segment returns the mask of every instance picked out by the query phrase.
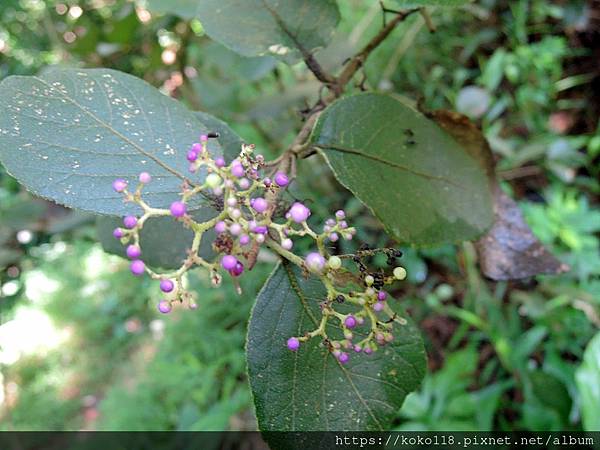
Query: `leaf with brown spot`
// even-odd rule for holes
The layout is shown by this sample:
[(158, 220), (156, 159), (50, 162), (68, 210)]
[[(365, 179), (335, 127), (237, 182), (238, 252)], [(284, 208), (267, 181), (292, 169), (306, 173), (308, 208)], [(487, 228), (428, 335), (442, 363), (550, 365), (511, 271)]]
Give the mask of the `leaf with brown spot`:
[(484, 275), (494, 280), (520, 279), (542, 274), (557, 274), (567, 272), (570, 268), (558, 260), (541, 244), (525, 221), (522, 213), (515, 201), (502, 191), (496, 179), (494, 158), (488, 143), (478, 127), (462, 114), (450, 111), (438, 110), (427, 114), (449, 134), (473, 157), (482, 165), (488, 175), (493, 196), (494, 214), (494, 223), (485, 235), (475, 242), (480, 266)]

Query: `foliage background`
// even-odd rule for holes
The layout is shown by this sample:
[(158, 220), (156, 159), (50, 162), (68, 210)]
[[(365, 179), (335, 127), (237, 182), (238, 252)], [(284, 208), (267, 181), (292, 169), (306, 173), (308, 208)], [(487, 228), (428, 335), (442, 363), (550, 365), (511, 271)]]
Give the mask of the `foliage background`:
[[(410, 283), (397, 292), (425, 335), (430, 369), (421, 389), (410, 395), (397, 415), (396, 428), (416, 430), (485, 430), (600, 429), (600, 400), (589, 387), (600, 383), (598, 336), (600, 325), (600, 210), (599, 49), (593, 45), (599, 34), (600, 8), (595, 1), (483, 0), (459, 9), (438, 9), (432, 12), (437, 31), (431, 35), (417, 15), (401, 25), (369, 59), (364, 71), (367, 85), (419, 101), (427, 108), (458, 109), (479, 122), (494, 151), (504, 189), (517, 199), (536, 235), (573, 269), (565, 275), (514, 282), (489, 282), (480, 276), (471, 244), (417, 250), (404, 248)], [(48, 429), (153, 430), (243, 430), (256, 428), (245, 372), (244, 345), (247, 318), (254, 298), (273, 264), (267, 253), (251, 275), (243, 278), (244, 295), (237, 297), (231, 284), (214, 291), (200, 274), (187, 280), (201, 296), (198, 312), (177, 311), (166, 318), (155, 312), (157, 293), (147, 280), (131, 279), (124, 260), (101, 252), (93, 218), (31, 197), (11, 178), (0, 171), (0, 430)], [(291, 141), (301, 124), (298, 112), (317, 97), (318, 84), (302, 65), (286, 66), (269, 57), (244, 59), (205, 37), (201, 22), (150, 13), (144, 4), (118, 0), (4, 0), (0, 6), (0, 79), (12, 74), (37, 74), (49, 65), (114, 68), (139, 76), (196, 110), (205, 110), (226, 120), (246, 141), (253, 142), (269, 156), (276, 156)], [(382, 246), (390, 244), (378, 223), (359, 202), (338, 185), (318, 157), (303, 161), (292, 195), (310, 202), (315, 214), (323, 216), (343, 206), (362, 233), (357, 241)], [(382, 16), (377, 2), (350, 0), (340, 3), (342, 18), (334, 43), (317, 55), (326, 68), (340, 63), (379, 29)]]

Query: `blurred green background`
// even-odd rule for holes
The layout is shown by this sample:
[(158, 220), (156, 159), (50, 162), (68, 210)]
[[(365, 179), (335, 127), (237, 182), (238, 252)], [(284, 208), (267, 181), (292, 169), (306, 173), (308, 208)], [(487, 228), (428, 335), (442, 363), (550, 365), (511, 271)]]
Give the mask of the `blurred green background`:
[[(519, 203), (536, 235), (572, 270), (564, 275), (509, 282), (491, 282), (480, 276), (471, 243), (424, 250), (404, 248), (409, 281), (396, 292), (423, 331), (429, 358), (429, 372), (420, 390), (410, 395), (397, 416), (396, 428), (408, 430), (600, 430), (600, 211), (598, 207), (600, 188), (600, 5), (594, 1), (482, 0), (459, 9), (438, 9), (431, 12), (438, 31), (429, 33), (421, 16), (410, 17), (372, 56), (361, 75), (367, 87), (401, 94), (431, 109), (453, 109), (465, 113), (481, 126), (494, 152), (503, 186)], [(125, 260), (104, 253), (97, 242), (94, 218), (33, 198), (0, 168), (0, 430), (253, 430), (256, 426), (245, 371), (244, 344), (247, 319), (255, 296), (273, 266), (272, 255), (262, 255), (260, 264), (242, 280), (243, 295), (238, 296), (229, 282), (214, 290), (203, 272), (191, 274), (186, 281), (198, 295), (199, 311), (177, 310), (166, 318), (155, 311), (160, 292), (149, 280), (129, 277)], [(3, 0), (0, 4), (0, 76), (37, 74), (50, 65), (115, 68), (142, 78), (196, 110), (204, 110), (227, 121), (246, 141), (256, 143), (266, 156), (275, 157), (292, 140), (302, 122), (299, 112), (318, 97), (318, 84), (302, 64), (290, 67), (269, 58), (242, 58), (204, 36), (201, 22), (151, 14), (144, 3), (121, 0)], [(291, 187), (290, 195), (308, 201), (317, 219), (342, 206), (360, 231), (357, 241), (374, 246), (392, 245), (374, 218), (334, 180), (317, 156), (301, 162), (299, 180)], [(382, 16), (378, 2), (363, 0), (339, 1), (343, 18), (333, 43), (317, 55), (327, 69), (335, 68), (381, 28)]]

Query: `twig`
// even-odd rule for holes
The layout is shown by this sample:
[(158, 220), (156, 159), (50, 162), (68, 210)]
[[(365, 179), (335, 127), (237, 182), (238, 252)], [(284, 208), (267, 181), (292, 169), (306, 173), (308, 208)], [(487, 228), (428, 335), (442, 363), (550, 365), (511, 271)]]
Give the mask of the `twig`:
[(389, 35), (395, 28), (400, 23), (413, 13), (419, 11), (419, 9), (413, 9), (402, 12), (398, 12), (397, 16), (391, 21), (374, 37), (352, 58), (350, 60), (336, 81), (334, 91), (336, 97), (340, 96), (344, 88), (364, 63), (368, 57)]

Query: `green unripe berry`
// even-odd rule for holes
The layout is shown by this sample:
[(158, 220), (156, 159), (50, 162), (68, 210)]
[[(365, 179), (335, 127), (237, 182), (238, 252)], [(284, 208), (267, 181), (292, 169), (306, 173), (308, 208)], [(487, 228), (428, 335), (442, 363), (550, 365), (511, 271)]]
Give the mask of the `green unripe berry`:
[(402, 267), (399, 266), (395, 268), (393, 272), (394, 277), (398, 280), (403, 280), (406, 278), (407, 274), (406, 269)]
[(337, 270), (341, 267), (342, 263), (341, 259), (337, 256), (331, 256), (328, 260), (328, 265), (331, 269), (336, 270)]
[(221, 181), (221, 177), (215, 173), (212, 173), (207, 175), (206, 179), (206, 183), (209, 187), (214, 188), (220, 185)]
[(374, 282), (375, 281), (373, 276), (369, 275), (367, 275), (364, 280), (366, 285), (369, 286), (371, 286)]

